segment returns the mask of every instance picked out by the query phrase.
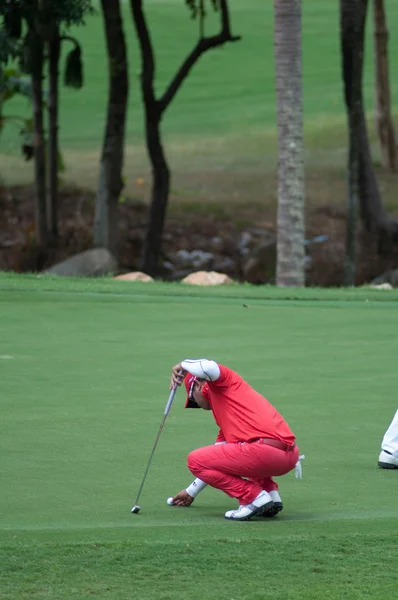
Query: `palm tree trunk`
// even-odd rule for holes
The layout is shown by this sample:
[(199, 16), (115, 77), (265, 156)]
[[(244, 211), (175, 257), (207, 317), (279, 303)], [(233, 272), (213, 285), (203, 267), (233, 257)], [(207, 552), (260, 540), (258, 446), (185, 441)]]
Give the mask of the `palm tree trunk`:
[(302, 64), (301, 39), (301, 0), (274, 0), (275, 20), (274, 39), (275, 55), (278, 129), (278, 203), (277, 226), (277, 273), (276, 282), (278, 286), (303, 286), (305, 282), (304, 223), (304, 154), (301, 68)]

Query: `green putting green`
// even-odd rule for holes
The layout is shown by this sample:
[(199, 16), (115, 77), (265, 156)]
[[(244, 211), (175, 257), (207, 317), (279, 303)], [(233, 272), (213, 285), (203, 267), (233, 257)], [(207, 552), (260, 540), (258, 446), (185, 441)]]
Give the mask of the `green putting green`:
[[(102, 280), (74, 280), (1, 274), (0, 278), (1, 474), (0, 515), (0, 597), (9, 599), (46, 598), (179, 598), (295, 598), (393, 598), (397, 582), (395, 555), (398, 514), (395, 499), (397, 473), (378, 469), (377, 459), (382, 436), (396, 409), (398, 342), (396, 332), (397, 292), (370, 290), (285, 290), (237, 285), (218, 289), (200, 289), (174, 284), (133, 284)], [(140, 499), (141, 513), (130, 515), (167, 402), (170, 367), (183, 357), (210, 357), (235, 369), (270, 400), (290, 422), (305, 457), (301, 482), (291, 473), (278, 480), (285, 510), (275, 519), (236, 523), (223, 520), (223, 513), (236, 503), (216, 490), (205, 489), (190, 508), (168, 507), (166, 500), (193, 480), (186, 466), (186, 454), (195, 447), (213, 443), (217, 430), (210, 413), (184, 410), (183, 390), (178, 392), (164, 428)]]

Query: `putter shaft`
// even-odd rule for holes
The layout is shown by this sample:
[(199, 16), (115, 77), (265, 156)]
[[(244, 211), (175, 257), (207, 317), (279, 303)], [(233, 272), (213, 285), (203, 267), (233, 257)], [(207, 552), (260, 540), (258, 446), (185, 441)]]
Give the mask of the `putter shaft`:
[(153, 457), (161, 435), (166, 419), (171, 407), (177, 388), (178, 387), (174, 387), (171, 391), (165, 408), (163, 418), (150, 455), (144, 474), (138, 493), (136, 501), (133, 507), (131, 512), (139, 512), (132, 510), (138, 506), (138, 502), (140, 498), (149, 469)]

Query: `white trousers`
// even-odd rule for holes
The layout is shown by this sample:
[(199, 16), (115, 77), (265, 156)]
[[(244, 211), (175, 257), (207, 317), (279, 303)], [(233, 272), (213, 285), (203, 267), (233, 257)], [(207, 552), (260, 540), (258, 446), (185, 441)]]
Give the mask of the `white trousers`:
[(398, 410), (397, 410), (393, 419), (383, 438), (381, 449), (389, 452), (396, 458), (398, 458)]

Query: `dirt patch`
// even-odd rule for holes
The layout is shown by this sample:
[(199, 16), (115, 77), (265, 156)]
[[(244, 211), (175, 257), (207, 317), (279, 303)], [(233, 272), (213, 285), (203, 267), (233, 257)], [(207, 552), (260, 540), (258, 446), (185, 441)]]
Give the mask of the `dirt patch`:
[[(95, 196), (93, 192), (65, 186), (61, 191), (59, 211), (60, 237), (45, 254), (39, 253), (35, 245), (34, 224), (33, 190), (29, 187), (14, 187), (0, 190), (0, 208), (2, 216), (2, 227), (0, 233), (0, 269), (18, 272), (40, 271), (74, 254), (92, 247), (92, 232)], [(212, 203), (208, 205), (178, 204), (178, 200), (172, 203), (164, 232), (162, 262), (167, 264), (179, 250), (198, 250), (211, 253), (216, 252), (220, 263), (224, 260), (224, 271), (235, 279), (242, 280), (242, 256), (238, 250), (244, 232), (255, 231), (261, 241), (261, 232), (276, 232), (276, 208), (235, 203), (227, 205)], [(343, 207), (318, 206), (306, 211), (306, 236), (309, 241), (317, 236), (327, 236), (327, 240), (320, 243), (316, 242), (308, 246), (307, 285), (327, 286), (338, 286), (342, 284), (346, 225), (345, 212)], [(121, 272), (138, 270), (147, 217), (147, 206), (140, 202), (127, 201), (120, 206), (120, 252), (118, 258)], [(398, 254), (397, 249), (387, 257), (380, 257), (372, 240), (361, 232), (358, 235), (358, 254), (357, 285), (368, 282), (381, 273), (398, 265)], [(164, 268), (161, 275), (164, 279), (173, 279), (175, 274)]]

